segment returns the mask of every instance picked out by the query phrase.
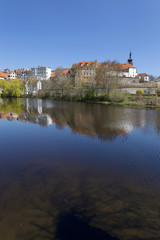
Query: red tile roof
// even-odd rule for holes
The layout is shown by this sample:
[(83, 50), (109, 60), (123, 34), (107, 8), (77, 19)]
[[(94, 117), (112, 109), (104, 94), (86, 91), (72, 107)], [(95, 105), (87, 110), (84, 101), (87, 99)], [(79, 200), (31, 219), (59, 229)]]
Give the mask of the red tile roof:
[[(63, 75), (67, 75), (69, 73), (70, 69), (62, 69), (62, 71), (60, 70), (62, 74)], [(55, 78), (57, 76), (58, 72), (58, 70), (56, 70), (51, 73), (51, 78)]]
[(142, 73), (137, 75), (138, 76), (141, 76), (139, 77), (145, 76), (149, 76), (145, 73)]
[(126, 70), (130, 68), (136, 68), (132, 65), (127, 63), (123, 64), (120, 64), (121, 70)]
[(74, 67), (78, 67), (76, 66), (81, 67), (87, 67), (92, 65), (93, 64), (97, 64), (97, 61), (80, 61), (79, 63), (75, 64), (72, 65), (72, 69)]
[(0, 71), (0, 78), (2, 78), (6, 79), (6, 73), (5, 73), (2, 71)]
[(53, 78), (57, 76), (56, 70), (55, 72), (54, 70), (51, 74), (51, 78)]

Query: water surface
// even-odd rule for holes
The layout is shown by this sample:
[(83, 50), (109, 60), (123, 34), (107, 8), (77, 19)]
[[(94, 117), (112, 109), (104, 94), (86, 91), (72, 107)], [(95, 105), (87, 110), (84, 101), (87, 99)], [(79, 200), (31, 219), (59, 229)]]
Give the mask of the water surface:
[(0, 99), (0, 227), (1, 239), (9, 240), (74, 239), (127, 239), (160, 239), (160, 111), (109, 106), (94, 104), (75, 103), (34, 99), (8, 100)]

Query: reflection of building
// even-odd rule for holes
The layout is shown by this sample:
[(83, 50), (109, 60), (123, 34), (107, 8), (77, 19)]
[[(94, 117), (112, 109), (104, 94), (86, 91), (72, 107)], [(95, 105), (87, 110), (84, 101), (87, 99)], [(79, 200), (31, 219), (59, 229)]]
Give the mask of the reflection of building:
[(10, 121), (12, 121), (17, 120), (19, 116), (15, 113), (11, 113), (13, 112), (9, 113), (9, 115), (7, 119)]
[(38, 109), (37, 109), (39, 114), (42, 114), (42, 99), (37, 99)]
[(35, 112), (35, 108), (39, 114), (42, 114), (43, 110), (42, 112), (42, 99), (32, 99), (26, 98), (28, 99), (25, 99), (26, 108), (27, 112), (29, 112), (33, 110), (33, 108)]
[(50, 116), (46, 114), (42, 114), (44, 115), (40, 115), (36, 117), (35, 122), (36, 123), (37, 123), (42, 126), (47, 126), (52, 125), (52, 120)]
[[(157, 123), (153, 122), (156, 115), (158, 119), (159, 114), (155, 110), (151, 115), (151, 111), (142, 110), (136, 109), (124, 108), (113, 106), (106, 106), (95, 104), (90, 105), (79, 103), (69, 102), (53, 101), (37, 99), (20, 99), (23, 106), (26, 104), (26, 109), (22, 108), (21, 114), (18, 115), (13, 113), (12, 109), (10, 108), (10, 113), (5, 113), (5, 99), (3, 99), (1, 104), (3, 111), (0, 115), (0, 119), (6, 118), (11, 121), (16, 120), (23, 122), (28, 122), (38, 124), (41, 126), (50, 126), (53, 121), (58, 129), (63, 129), (63, 127), (69, 127), (73, 133), (75, 133), (97, 138), (104, 141), (111, 141), (119, 136), (126, 136), (132, 132), (133, 128), (141, 127), (142, 128), (151, 124), (156, 126), (156, 128), (159, 128), (158, 120)], [(15, 109), (15, 105), (13, 105), (13, 109)], [(153, 114), (155, 115), (153, 119)]]
[(9, 113), (0, 113), (0, 119), (4, 119), (9, 117)]

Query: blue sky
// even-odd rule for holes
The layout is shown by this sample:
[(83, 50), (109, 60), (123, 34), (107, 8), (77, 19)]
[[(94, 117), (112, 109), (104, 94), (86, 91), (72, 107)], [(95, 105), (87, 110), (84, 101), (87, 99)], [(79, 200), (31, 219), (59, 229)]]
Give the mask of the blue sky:
[(39, 65), (49, 66), (53, 69), (60, 66), (65, 67), (69, 67), (74, 63), (84, 60), (96, 60), (100, 61), (111, 60), (116, 60), (123, 63), (127, 61), (130, 49), (133, 53), (134, 66), (136, 66), (139, 73), (144, 72), (160, 76), (160, 19), (159, 15), (160, 9), (160, 0), (66, 0), (1, 0), (0, 3), (0, 27), (1, 31), (0, 38), (0, 70), (7, 68), (16, 69), (22, 67), (35, 67)]

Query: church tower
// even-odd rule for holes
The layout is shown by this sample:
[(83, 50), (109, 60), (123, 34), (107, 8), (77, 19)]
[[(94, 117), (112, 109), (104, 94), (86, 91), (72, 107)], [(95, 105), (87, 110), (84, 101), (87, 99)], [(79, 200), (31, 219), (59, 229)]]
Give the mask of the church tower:
[(132, 54), (130, 50), (130, 52), (128, 62), (129, 64), (133, 65)]

